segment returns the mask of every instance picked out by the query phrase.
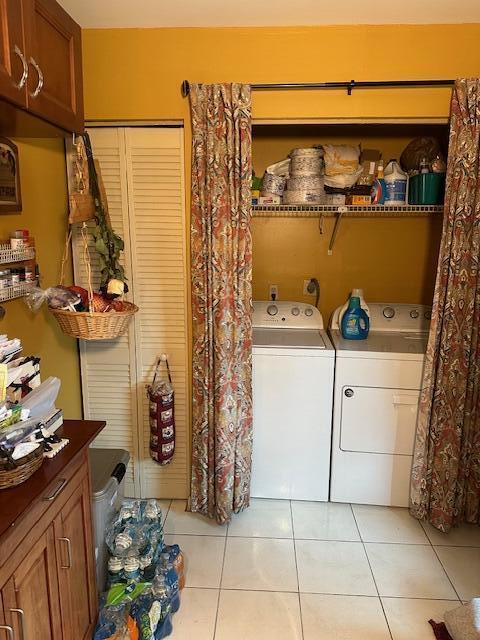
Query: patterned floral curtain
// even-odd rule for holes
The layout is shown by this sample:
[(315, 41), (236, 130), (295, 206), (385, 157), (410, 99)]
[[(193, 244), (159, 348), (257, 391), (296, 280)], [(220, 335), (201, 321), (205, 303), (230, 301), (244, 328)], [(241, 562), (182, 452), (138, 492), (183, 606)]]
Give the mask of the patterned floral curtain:
[(444, 223), (433, 306), (433, 314), (427, 351), (412, 471), (411, 496), (411, 512), (419, 519), (427, 518), (435, 527), (445, 532), (458, 522), (480, 523), (480, 282), (479, 270), (480, 250), (480, 79), (459, 79), (453, 89)]
[(193, 136), (192, 161), (191, 254), (193, 333), (193, 426), (191, 508), (222, 523), (229, 521), (233, 512), (239, 512), (249, 505), (252, 438), (252, 392), (251, 383), (252, 317), (252, 253), (250, 224), (251, 214), (251, 91), (249, 86), (238, 84), (218, 84), (214, 85), (191, 85), (190, 92)]

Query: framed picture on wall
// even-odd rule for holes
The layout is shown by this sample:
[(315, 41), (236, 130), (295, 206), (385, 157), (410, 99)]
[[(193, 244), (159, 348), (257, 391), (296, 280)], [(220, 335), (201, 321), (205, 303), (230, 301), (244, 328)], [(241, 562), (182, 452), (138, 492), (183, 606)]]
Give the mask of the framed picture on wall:
[(15, 144), (7, 138), (0, 137), (0, 213), (18, 212), (22, 210), (18, 150)]

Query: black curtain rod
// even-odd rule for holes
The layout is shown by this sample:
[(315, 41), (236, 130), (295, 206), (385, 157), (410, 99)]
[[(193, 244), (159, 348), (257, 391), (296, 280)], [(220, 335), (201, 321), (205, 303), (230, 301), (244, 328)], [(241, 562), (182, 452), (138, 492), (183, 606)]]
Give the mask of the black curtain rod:
[[(354, 81), (356, 80), (337, 82), (311, 83), (257, 83), (251, 84), (252, 90), (274, 90), (291, 89), (295, 90), (302, 89), (346, 89), (349, 96), (355, 88), (369, 88), (386, 87), (390, 88), (401, 87), (423, 87), (450, 86), (454, 85), (455, 80), (449, 79), (440, 79), (438, 80), (409, 80), (387, 81)], [(181, 87), (182, 96), (187, 97), (190, 92), (190, 84), (187, 80), (183, 80)]]

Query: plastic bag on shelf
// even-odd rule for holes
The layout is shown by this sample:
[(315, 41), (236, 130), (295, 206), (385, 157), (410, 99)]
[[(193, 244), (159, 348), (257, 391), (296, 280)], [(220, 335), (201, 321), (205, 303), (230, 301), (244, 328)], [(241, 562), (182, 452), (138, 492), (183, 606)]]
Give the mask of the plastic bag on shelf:
[(325, 176), (330, 176), (348, 174), (353, 174), (357, 172), (359, 167), (360, 150), (360, 146), (344, 145), (323, 145), (324, 152), (325, 172)]
[(48, 414), (54, 407), (60, 389), (61, 383), (60, 379), (52, 376), (51, 376), (25, 396), (22, 400), (22, 408), (30, 410), (30, 418), (41, 418)]
[(25, 302), (32, 312), (38, 312), (43, 303), (47, 303), (49, 307), (56, 309), (76, 311), (76, 306), (82, 304), (82, 300), (81, 296), (67, 289), (59, 287), (51, 287), (44, 290), (38, 287), (32, 287), (25, 297)]

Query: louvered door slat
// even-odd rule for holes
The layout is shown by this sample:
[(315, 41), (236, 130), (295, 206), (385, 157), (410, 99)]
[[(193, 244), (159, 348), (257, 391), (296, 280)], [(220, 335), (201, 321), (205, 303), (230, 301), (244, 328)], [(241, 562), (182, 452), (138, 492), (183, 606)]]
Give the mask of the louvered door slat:
[[(188, 362), (187, 358), (185, 209), (183, 195), (183, 131), (179, 129), (144, 130), (131, 128), (126, 131), (127, 162), (130, 168), (128, 185), (133, 261), (135, 268), (135, 300), (141, 310), (136, 319), (138, 396), (139, 436), (143, 458), (141, 479), (142, 493), (145, 497), (188, 497), (189, 445), (187, 382)], [(175, 404), (177, 436), (175, 457), (172, 463), (163, 467), (152, 461), (148, 452), (150, 431), (145, 386), (152, 378), (156, 359), (162, 353), (168, 353), (175, 390)]]
[[(117, 340), (81, 344), (82, 379), (85, 417), (107, 419), (107, 427), (95, 442), (95, 446), (124, 448), (130, 451), (132, 461), (127, 479), (127, 493), (144, 497), (187, 497), (189, 493), (189, 410), (188, 387), (186, 253), (184, 190), (183, 130), (167, 128), (102, 128), (89, 129), (95, 156), (100, 162), (113, 227), (125, 240), (125, 267), (129, 279), (130, 297), (140, 308), (127, 335)], [(154, 365), (160, 353), (168, 353), (175, 387), (177, 439), (174, 461), (166, 467), (158, 466), (149, 456), (149, 420), (145, 389), (153, 374)], [(74, 240), (76, 282), (86, 285), (86, 274), (78, 231)], [(91, 252), (95, 289), (99, 285), (98, 260), (92, 245)]]
[[(127, 334), (116, 340), (92, 342), (80, 341), (80, 349), (84, 413), (87, 419), (106, 420), (107, 425), (92, 446), (106, 448), (123, 448), (130, 452), (130, 460), (126, 477), (126, 494), (140, 496), (138, 453), (136, 378), (134, 342), (134, 330), (132, 326)], [(91, 128), (89, 132), (95, 157), (99, 162), (108, 202), (110, 218), (114, 229), (125, 240), (124, 265), (130, 283), (132, 273), (129, 247), (129, 234), (124, 130), (115, 128)], [(82, 286), (87, 287), (87, 274), (84, 261), (82, 240), (79, 225), (75, 230), (73, 244), (76, 282)], [(98, 256), (90, 239), (90, 253), (94, 288), (98, 289), (100, 281)]]

